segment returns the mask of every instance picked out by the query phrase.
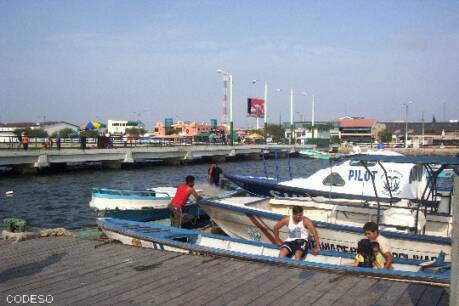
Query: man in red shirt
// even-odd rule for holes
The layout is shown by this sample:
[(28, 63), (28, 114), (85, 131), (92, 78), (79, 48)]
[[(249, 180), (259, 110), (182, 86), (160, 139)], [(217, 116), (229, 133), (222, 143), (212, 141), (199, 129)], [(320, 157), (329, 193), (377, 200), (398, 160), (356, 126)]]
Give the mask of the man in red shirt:
[(190, 175), (185, 178), (186, 183), (179, 186), (178, 187), (175, 195), (168, 206), (170, 213), (171, 226), (178, 227), (180, 228), (182, 224), (183, 213), (183, 209), (187, 202), (191, 194), (195, 198), (197, 202), (203, 198), (198, 195), (194, 188), (195, 177)]

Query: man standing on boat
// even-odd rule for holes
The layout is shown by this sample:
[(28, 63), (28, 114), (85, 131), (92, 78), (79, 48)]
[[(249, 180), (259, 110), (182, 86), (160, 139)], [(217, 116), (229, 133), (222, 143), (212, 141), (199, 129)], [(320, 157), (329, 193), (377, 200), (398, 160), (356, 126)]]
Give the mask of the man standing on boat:
[(168, 206), (170, 213), (171, 226), (180, 228), (182, 224), (183, 213), (183, 209), (187, 202), (191, 194), (195, 198), (197, 202), (203, 198), (198, 195), (194, 188), (195, 177), (190, 175), (185, 178), (185, 184), (178, 186), (176, 193), (174, 197), (171, 201)]
[(378, 242), (380, 250), (384, 258), (384, 269), (391, 269), (392, 267), (393, 256), (392, 256), (390, 244), (387, 238), (379, 234), (378, 225), (374, 222), (368, 222), (364, 224), (363, 228), (365, 236), (371, 241), (375, 241)]
[(218, 164), (211, 164), (208, 169), (208, 182), (212, 185), (214, 185), (219, 186), (220, 180), (220, 176), (223, 172), (221, 168), (216, 165)]
[[(314, 241), (314, 246), (312, 250), (312, 255), (317, 255), (320, 248), (320, 243), (318, 235), (313, 224), (309, 218), (303, 216), (303, 207), (299, 206), (293, 206), (292, 212), (292, 216), (284, 216), (274, 227), (275, 242), (280, 244), (281, 248), (279, 253), (279, 257), (284, 258), (294, 256), (294, 259), (299, 260), (307, 254), (309, 232), (312, 234)], [(279, 234), (280, 229), (286, 225), (288, 228), (288, 237), (284, 242), (280, 239)]]

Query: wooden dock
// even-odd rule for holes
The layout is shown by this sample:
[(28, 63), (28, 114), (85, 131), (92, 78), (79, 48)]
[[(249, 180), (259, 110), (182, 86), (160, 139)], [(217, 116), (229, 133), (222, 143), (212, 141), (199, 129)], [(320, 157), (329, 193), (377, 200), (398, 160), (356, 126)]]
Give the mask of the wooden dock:
[(7, 296), (24, 295), (52, 295), (53, 305), (93, 305), (97, 304), (110, 305), (176, 305), (180, 304), (197, 305), (264, 305), (268, 304), (297, 305), (448, 305), (449, 292), (447, 288), (383, 280), (308, 270), (292, 269), (226, 258), (184, 255), (126, 246), (113, 243), (109, 244), (99, 241), (63, 237), (34, 239), (14, 244), (8, 244), (0, 240), (0, 305), (5, 305)]

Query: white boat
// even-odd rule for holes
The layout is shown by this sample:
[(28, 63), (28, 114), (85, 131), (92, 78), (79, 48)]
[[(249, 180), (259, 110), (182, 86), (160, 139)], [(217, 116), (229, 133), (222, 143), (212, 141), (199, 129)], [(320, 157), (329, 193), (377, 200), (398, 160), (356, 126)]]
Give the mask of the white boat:
[[(346, 159), (332, 162), (329, 167), (320, 170), (305, 178), (294, 178), (289, 180), (281, 181), (275, 178), (225, 173), (225, 177), (254, 195), (276, 197), (311, 196), (324, 196), (345, 199), (365, 199), (369, 197), (375, 197), (375, 187), (380, 201), (389, 202), (391, 198), (397, 200), (402, 198), (413, 199), (419, 198), (424, 190), (427, 183), (427, 173), (423, 170), (423, 166), (415, 163), (401, 163), (390, 160), (404, 155), (390, 151), (367, 152), (367, 156), (377, 156), (382, 158), (386, 157), (387, 161), (369, 161), (364, 164), (359, 160), (352, 160), (356, 155), (342, 157)], [(374, 186), (372, 176), (374, 179)]]
[[(91, 208), (96, 209), (98, 217), (109, 217), (142, 222), (153, 221), (168, 218), (169, 214), (168, 205), (176, 192), (176, 188), (172, 187), (157, 187), (146, 190), (134, 190), (120, 189), (98, 188), (93, 188), (92, 193), (92, 198), (89, 204)], [(203, 189), (196, 189), (200, 195), (210, 197), (226, 196), (234, 194), (234, 191), (226, 191), (216, 188), (211, 188), (207, 186), (199, 186)], [(195, 217), (200, 217), (206, 214), (191, 198), (185, 206), (184, 212), (190, 216)]]
[[(270, 243), (274, 243), (274, 235), (273, 231), (274, 225), (285, 215), (286, 205), (282, 206), (283, 212), (276, 211), (266, 198), (242, 197), (229, 197), (216, 200), (203, 200), (198, 205), (203, 208), (210, 218), (227, 234), (231, 237)], [(344, 206), (339, 207), (339, 213), (333, 212), (334, 216), (325, 221), (314, 221), (318, 219), (325, 220), (329, 211), (320, 207), (314, 208), (315, 204), (308, 206), (308, 202), (293, 201), (289, 203), (305, 207), (304, 214), (312, 219), (321, 241), (321, 249), (335, 251), (354, 252), (358, 241), (363, 238), (362, 226), (366, 221), (375, 220), (375, 216), (371, 215), (360, 208), (348, 207), (348, 212)], [(429, 260), (434, 260), (441, 251), (445, 252), (448, 259), (451, 253), (451, 238), (428, 235), (420, 235), (404, 232), (383, 230), (382, 234), (390, 240), (393, 254), (397, 258), (405, 258)], [(281, 239), (287, 238), (287, 233), (284, 228), (281, 232)], [(356, 216), (356, 220), (349, 219), (351, 215)], [(342, 225), (346, 222), (355, 226)]]
[(109, 218), (98, 220), (98, 224), (109, 239), (119, 241), (124, 244), (153, 249), (183, 253), (223, 256), (266, 263), (272, 265), (285, 266), (303, 269), (316, 269), (334, 272), (345, 272), (351, 274), (365, 275), (378, 278), (401, 280), (410, 282), (435, 284), (444, 286), (448, 284), (450, 275), (449, 264), (440, 258), (432, 263), (414, 259), (394, 258), (393, 270), (345, 266), (344, 263), (351, 262), (355, 254), (337, 251), (320, 250), (318, 255), (307, 254), (302, 260), (293, 260), (289, 258), (278, 258), (280, 246), (269, 243), (242, 240), (218, 235), (181, 229), (149, 223), (134, 222)]
[(170, 187), (157, 187), (147, 190), (135, 190), (121, 189), (99, 188), (93, 188), (92, 193), (92, 198), (90, 202), (90, 207), (100, 211), (107, 210), (131, 210), (154, 209), (161, 209), (166, 208), (171, 199), (175, 196), (176, 188)]

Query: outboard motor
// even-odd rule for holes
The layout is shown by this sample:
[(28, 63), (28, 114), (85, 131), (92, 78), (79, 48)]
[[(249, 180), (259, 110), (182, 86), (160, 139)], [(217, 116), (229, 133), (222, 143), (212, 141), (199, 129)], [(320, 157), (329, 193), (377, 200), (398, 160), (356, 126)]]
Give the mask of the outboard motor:
[[(389, 231), (394, 231), (408, 233), (414, 233), (416, 229), (416, 211), (404, 208), (399, 208), (393, 207), (384, 211), (382, 218), (382, 222), (381, 229)], [(423, 213), (420, 212), (419, 215), (417, 229), (422, 229), (426, 223), (426, 219)]]

